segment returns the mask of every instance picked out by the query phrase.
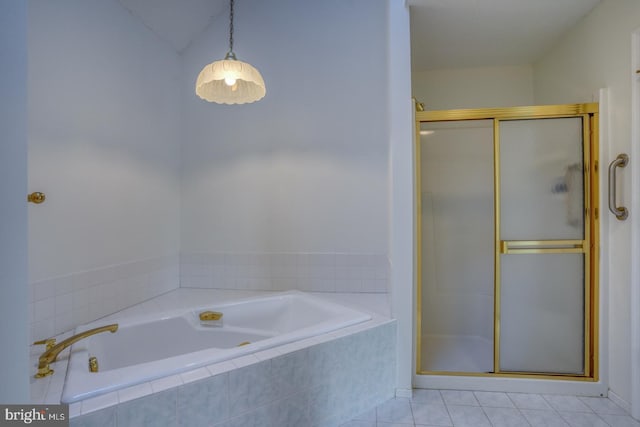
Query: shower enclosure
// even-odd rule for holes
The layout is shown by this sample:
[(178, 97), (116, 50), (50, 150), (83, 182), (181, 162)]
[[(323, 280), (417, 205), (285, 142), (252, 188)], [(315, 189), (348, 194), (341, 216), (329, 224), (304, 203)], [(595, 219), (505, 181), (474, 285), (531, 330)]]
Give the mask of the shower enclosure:
[(597, 142), (598, 104), (567, 105), (416, 112), (416, 154), (418, 223), (417, 338), (417, 374), (499, 376), (527, 376), (597, 380), (597, 323), (598, 173)]

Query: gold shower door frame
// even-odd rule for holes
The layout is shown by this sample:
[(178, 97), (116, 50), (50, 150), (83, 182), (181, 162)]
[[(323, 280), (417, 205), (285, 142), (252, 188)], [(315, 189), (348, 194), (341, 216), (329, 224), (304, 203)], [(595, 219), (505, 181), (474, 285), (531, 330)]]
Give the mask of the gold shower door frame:
[[(415, 165), (416, 175), (416, 258), (416, 332), (416, 374), (421, 375), (435, 375), (558, 379), (584, 381), (598, 381), (598, 318), (599, 296), (598, 288), (599, 266), (599, 198), (598, 103), (578, 104), (430, 111), (416, 111)], [(427, 122), (458, 121), (465, 120), (493, 120), (494, 200), (494, 355), (493, 359), (494, 371), (490, 373), (439, 371), (422, 371), (421, 359), (422, 341), (422, 227), (420, 143), (420, 124)], [(582, 118), (583, 128), (584, 196), (584, 240), (501, 241), (500, 234), (500, 122), (512, 120), (563, 118), (578, 118)], [(567, 374), (500, 371), (500, 255), (518, 253), (584, 253), (584, 374)]]

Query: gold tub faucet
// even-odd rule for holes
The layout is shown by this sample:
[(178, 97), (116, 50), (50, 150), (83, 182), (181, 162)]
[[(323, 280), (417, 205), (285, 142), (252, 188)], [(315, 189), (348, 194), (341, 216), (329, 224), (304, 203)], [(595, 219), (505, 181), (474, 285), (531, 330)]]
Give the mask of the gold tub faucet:
[(200, 321), (217, 321), (221, 319), (223, 317), (223, 313), (219, 312), (211, 311), (204, 311), (199, 314)]
[[(118, 324), (111, 324), (82, 332), (64, 340), (59, 343), (52, 346), (48, 345), (46, 351), (39, 357), (38, 370), (37, 374), (35, 374), (35, 378), (42, 378), (54, 373), (54, 370), (50, 368), (49, 364), (55, 362), (56, 359), (61, 351), (78, 341), (93, 335), (103, 332), (109, 331), (115, 333), (118, 329)], [(42, 340), (45, 342), (39, 341), (33, 344), (45, 343), (49, 344), (51, 340)]]

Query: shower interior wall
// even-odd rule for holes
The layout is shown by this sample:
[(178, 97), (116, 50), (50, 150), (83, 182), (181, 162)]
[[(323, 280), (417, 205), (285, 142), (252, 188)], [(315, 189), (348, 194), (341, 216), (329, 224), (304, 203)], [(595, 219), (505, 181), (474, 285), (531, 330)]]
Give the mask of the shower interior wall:
[[(48, 200), (43, 205), (29, 205), (29, 266), (31, 339), (42, 339), (175, 288), (181, 285), (241, 288), (387, 292), (388, 280), (388, 110), (379, 106), (388, 104), (387, 50), (378, 48), (387, 44), (387, 1), (381, 0), (333, 1), (302, 5), (293, 0), (271, 3), (249, 0), (236, 4), (236, 54), (258, 66), (267, 83), (267, 97), (258, 103), (240, 106), (208, 104), (193, 95), (193, 82), (200, 68), (226, 52), (227, 16), (220, 16), (184, 51), (177, 53), (114, 0), (28, 1), (28, 85), (29, 191), (45, 191)], [(326, 31), (326, 22), (332, 22), (332, 32)]]

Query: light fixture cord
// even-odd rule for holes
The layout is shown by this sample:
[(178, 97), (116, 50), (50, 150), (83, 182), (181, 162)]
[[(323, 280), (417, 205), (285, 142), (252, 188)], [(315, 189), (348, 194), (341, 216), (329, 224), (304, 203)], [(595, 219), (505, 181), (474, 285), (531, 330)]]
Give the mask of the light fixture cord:
[(234, 12), (234, 0), (230, 0), (230, 13), (229, 17), (230, 21), (229, 30), (230, 33), (229, 38), (229, 51), (232, 55), (233, 53), (233, 34), (234, 28), (233, 24)]

